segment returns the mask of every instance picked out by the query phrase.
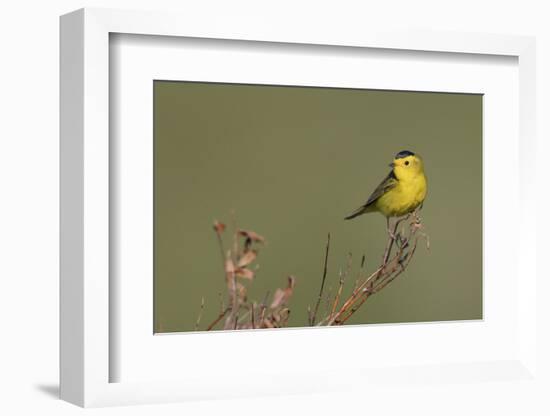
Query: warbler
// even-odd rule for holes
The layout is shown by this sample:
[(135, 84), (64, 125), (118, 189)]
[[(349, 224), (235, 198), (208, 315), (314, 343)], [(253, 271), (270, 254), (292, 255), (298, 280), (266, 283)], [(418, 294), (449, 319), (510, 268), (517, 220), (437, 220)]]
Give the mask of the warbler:
[(360, 207), (345, 218), (347, 220), (351, 219), (363, 214), (376, 211), (382, 213), (386, 218), (389, 230), (389, 218), (403, 216), (412, 212), (423, 204), (425, 198), (427, 193), (427, 179), (424, 172), (424, 166), (422, 158), (418, 155), (408, 150), (403, 150), (396, 154), (393, 162), (389, 165), (392, 169), (386, 177), (371, 194), (365, 204)]

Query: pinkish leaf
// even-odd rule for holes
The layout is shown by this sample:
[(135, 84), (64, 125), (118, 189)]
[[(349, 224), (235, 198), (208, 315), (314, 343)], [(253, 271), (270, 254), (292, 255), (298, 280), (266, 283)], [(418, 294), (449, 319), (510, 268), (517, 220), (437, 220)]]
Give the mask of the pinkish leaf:
[(277, 289), (274, 294), (272, 303), (270, 307), (274, 309), (285, 304), (293, 294), (293, 289), (295, 285), (295, 278), (292, 276), (288, 276), (288, 286), (284, 289)]
[(278, 288), (275, 292), (273, 298), (270, 308), (274, 309), (278, 307), (284, 303), (285, 297), (285, 291), (282, 289)]
[(290, 275), (287, 279), (288, 279), (288, 284), (287, 289), (289, 292), (289, 294), (292, 294), (293, 289), (295, 285), (295, 280), (296, 280), (294, 276)]
[(246, 287), (242, 284), (238, 282), (236, 284), (237, 297), (243, 301), (245, 301), (247, 296), (247, 291)]
[(265, 319), (262, 326), (266, 328), (274, 328), (274, 326), (270, 320), (269, 319)]
[(231, 258), (227, 258), (225, 262), (225, 272), (228, 274), (233, 274), (235, 271), (235, 267), (233, 262)]
[(243, 256), (239, 259), (237, 266), (240, 267), (244, 267), (248, 265), (254, 261), (256, 259), (257, 255), (257, 251), (255, 250), (251, 250), (246, 252), (245, 252)]
[(221, 235), (224, 231), (226, 227), (226, 225), (216, 220), (214, 223), (213, 227), (216, 232), (217, 233)]
[(254, 272), (246, 268), (237, 268), (235, 271), (235, 275), (239, 277), (251, 280), (254, 278)]
[(257, 242), (262, 243), (266, 240), (262, 236), (252, 231), (240, 230), (237, 232), (242, 236), (254, 242)]

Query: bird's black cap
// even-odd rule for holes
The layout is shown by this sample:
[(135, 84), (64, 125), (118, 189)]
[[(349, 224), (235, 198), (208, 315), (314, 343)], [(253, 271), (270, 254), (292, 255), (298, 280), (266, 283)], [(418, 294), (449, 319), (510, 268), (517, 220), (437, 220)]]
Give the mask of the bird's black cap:
[(395, 159), (405, 158), (405, 157), (409, 156), (413, 156), (416, 155), (412, 152), (407, 150), (403, 150), (396, 154)]

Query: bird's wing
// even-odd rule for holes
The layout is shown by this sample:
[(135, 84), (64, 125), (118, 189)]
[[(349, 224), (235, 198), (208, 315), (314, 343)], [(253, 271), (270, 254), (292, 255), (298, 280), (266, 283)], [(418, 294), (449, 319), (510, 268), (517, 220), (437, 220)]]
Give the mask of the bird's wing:
[(398, 181), (392, 169), (386, 177), (377, 187), (372, 193), (369, 197), (367, 201), (363, 206), (366, 207), (373, 203), (384, 194), (397, 185)]
[(366, 212), (367, 207), (373, 203), (384, 194), (397, 185), (398, 181), (393, 171), (393, 169), (371, 194), (368, 199), (367, 202), (350, 214), (344, 219), (351, 219), (356, 217)]

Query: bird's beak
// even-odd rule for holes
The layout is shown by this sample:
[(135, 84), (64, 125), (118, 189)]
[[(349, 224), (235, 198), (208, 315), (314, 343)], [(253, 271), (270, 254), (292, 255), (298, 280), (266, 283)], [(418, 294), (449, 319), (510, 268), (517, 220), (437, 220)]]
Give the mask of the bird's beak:
[(388, 165), (388, 166), (392, 168), (395, 167), (395, 162), (394, 164), (393, 162)]

